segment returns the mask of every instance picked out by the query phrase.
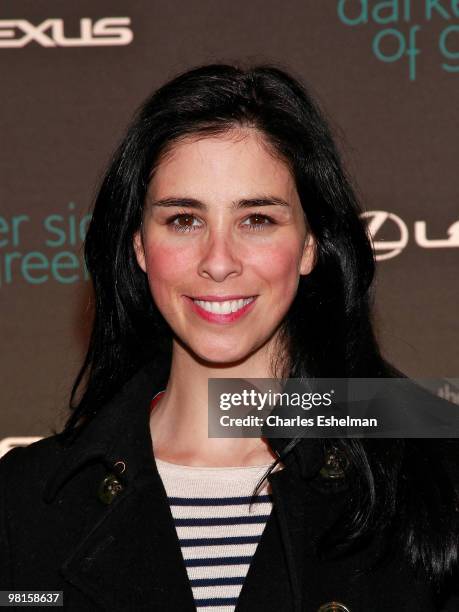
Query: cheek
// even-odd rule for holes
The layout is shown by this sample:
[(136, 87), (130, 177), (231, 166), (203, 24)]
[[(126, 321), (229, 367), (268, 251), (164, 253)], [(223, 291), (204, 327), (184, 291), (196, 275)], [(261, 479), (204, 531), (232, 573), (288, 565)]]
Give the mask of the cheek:
[(278, 299), (276, 303), (282, 302), (287, 299), (291, 299), (291, 294), (295, 292), (298, 285), (299, 278), (298, 265), (298, 253), (294, 248), (283, 245), (276, 247), (274, 246), (259, 255), (253, 263), (257, 270), (258, 275), (264, 279), (266, 283), (270, 286), (272, 293), (276, 295)]
[(155, 243), (155, 248), (146, 248), (146, 269), (150, 287), (156, 302), (161, 301), (161, 296), (168, 294), (170, 290), (179, 287), (185, 280), (190, 278), (190, 273), (195, 263), (195, 259), (190, 249), (178, 249), (165, 244)]

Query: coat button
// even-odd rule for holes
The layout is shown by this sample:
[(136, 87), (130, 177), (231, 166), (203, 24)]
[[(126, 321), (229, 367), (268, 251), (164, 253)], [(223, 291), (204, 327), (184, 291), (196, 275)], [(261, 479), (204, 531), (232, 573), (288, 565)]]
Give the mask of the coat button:
[(345, 472), (349, 465), (349, 461), (345, 453), (333, 446), (326, 454), (324, 464), (319, 473), (325, 478), (330, 479), (339, 479), (345, 477)]
[(122, 490), (123, 486), (114, 474), (109, 474), (102, 482), (99, 487), (98, 496), (101, 501), (106, 504), (110, 504)]
[(318, 612), (351, 612), (351, 611), (348, 607), (341, 603), (332, 601), (324, 604), (319, 607)]

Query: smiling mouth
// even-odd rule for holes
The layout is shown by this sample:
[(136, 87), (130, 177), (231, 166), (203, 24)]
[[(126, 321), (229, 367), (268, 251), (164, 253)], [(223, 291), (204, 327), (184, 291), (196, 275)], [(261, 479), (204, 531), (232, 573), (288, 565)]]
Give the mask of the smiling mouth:
[(202, 300), (191, 298), (193, 302), (209, 313), (220, 315), (224, 315), (234, 313), (240, 310), (255, 300), (256, 295), (248, 298), (243, 298), (235, 300), (215, 301)]

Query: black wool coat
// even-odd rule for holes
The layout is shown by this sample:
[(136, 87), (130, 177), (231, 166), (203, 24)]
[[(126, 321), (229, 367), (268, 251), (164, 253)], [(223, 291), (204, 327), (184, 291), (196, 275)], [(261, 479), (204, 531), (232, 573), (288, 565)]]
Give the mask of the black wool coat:
[[(64, 610), (75, 612), (102, 611), (194, 612), (195, 606), (165, 490), (155, 464), (149, 425), (149, 409), (152, 398), (166, 384), (149, 365), (140, 370), (92, 419), (71, 444), (64, 445), (58, 436), (51, 436), (23, 448), (14, 448), (0, 460), (0, 590), (63, 590)], [(286, 456), (284, 469), (270, 475), (273, 497), (273, 509), (255, 553), (236, 607), (236, 612), (431, 612), (435, 610), (459, 610), (458, 598), (438, 608), (432, 587), (422, 572), (415, 572), (402, 554), (395, 552), (379, 566), (372, 568), (380, 543), (376, 537), (359, 551), (340, 558), (321, 558), (316, 550), (319, 538), (344, 510), (348, 495), (345, 479), (327, 479), (323, 454), (317, 441), (305, 439)], [(287, 441), (278, 439), (267, 440), (277, 454)]]

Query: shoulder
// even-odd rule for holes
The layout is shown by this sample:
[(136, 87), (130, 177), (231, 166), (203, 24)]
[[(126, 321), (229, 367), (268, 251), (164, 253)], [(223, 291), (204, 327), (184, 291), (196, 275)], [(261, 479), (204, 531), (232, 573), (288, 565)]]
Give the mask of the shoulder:
[(421, 567), (426, 571), (430, 581), (445, 592), (457, 588), (457, 579), (459, 564), (459, 439), (412, 439), (405, 441), (405, 465), (399, 485), (400, 504), (397, 523), (404, 533), (405, 550), (414, 566)]
[(0, 460), (0, 486), (3, 488), (12, 486), (17, 487), (26, 485), (35, 487), (37, 484), (44, 483), (55, 468), (56, 469), (63, 457), (65, 452), (65, 447), (62, 442), (59, 433), (37, 441), (27, 446), (21, 446), (15, 447), (8, 451)]
[(26, 533), (27, 517), (35, 519), (38, 514), (42, 497), (46, 482), (55, 467), (61, 461), (62, 453), (62, 448), (58, 434), (37, 441), (26, 447), (15, 447), (8, 451), (0, 460), (0, 582), (11, 574), (11, 551), (15, 549), (11, 542), (13, 525), (22, 532)]
[(450, 486), (457, 496), (459, 493), (459, 438), (416, 438), (405, 440), (405, 455), (412, 472), (416, 472), (420, 478), (425, 478), (429, 475), (439, 482), (443, 479)]

